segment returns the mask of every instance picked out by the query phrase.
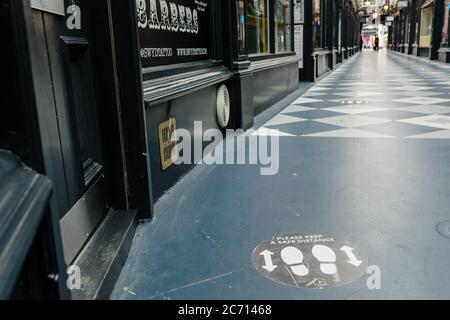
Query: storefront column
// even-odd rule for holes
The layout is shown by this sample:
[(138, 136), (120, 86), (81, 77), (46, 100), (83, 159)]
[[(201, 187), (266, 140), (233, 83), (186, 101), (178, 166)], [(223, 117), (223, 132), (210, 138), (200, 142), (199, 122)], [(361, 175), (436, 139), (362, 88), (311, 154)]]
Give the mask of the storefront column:
[(342, 0), (336, 0), (336, 21), (335, 25), (336, 29), (335, 46), (336, 57), (337, 63), (341, 63), (343, 59), (342, 44)]
[(345, 11), (346, 15), (345, 22), (345, 35), (344, 39), (345, 39), (346, 58), (348, 58), (351, 56), (350, 49), (350, 40), (349, 42), (350, 36), (350, 12), (349, 3), (347, 0)]
[(325, 49), (329, 51), (328, 58), (328, 66), (330, 70), (332, 70), (334, 66), (333, 47), (333, 43), (334, 43), (333, 39), (334, 25), (334, 1), (326, 1), (326, 45), (325, 43), (326, 48)]
[(357, 45), (356, 42), (356, 37), (357, 29), (356, 20), (356, 16), (354, 8), (352, 10), (352, 40), (353, 54), (357, 53), (356, 52)]
[(401, 11), (400, 19), (401, 19), (400, 39), (400, 46), (399, 51), (402, 53), (404, 53), (405, 47), (404, 49), (406, 39), (405, 38), (406, 34), (405, 29), (406, 31), (406, 22), (407, 16), (406, 18), (407, 13), (405, 9), (403, 8)]
[(350, 2), (349, 7), (349, 16), (348, 23), (349, 21), (348, 32), (348, 44), (349, 56), (352, 56), (353, 54), (353, 24), (352, 7)]
[(353, 45), (352, 41), (353, 25), (352, 9), (352, 5), (350, 1), (349, 3), (348, 10), (348, 30), (347, 45), (347, 49), (349, 52), (349, 57), (353, 55)]
[(416, 27), (417, 17), (415, 7), (416, 9), (416, 4), (417, 0), (412, 0), (410, 3), (409, 13), (410, 17), (409, 32), (409, 36), (406, 53), (408, 54), (412, 54), (412, 47), (414, 43), (416, 36)]
[(422, 0), (415, 0), (415, 4), (413, 8), (415, 18), (414, 33), (414, 41), (411, 47), (411, 54), (417, 56), (419, 55), (419, 50), (420, 32), (421, 14), (421, 10)]
[(401, 10), (399, 13), (398, 19), (397, 38), (396, 42), (397, 48), (396, 48), (398, 52), (400, 52), (402, 51), (403, 35), (403, 14)]
[(303, 66), (304, 73), (300, 74), (300, 80), (305, 81), (313, 82), (315, 79), (315, 60), (313, 54), (314, 47), (313, 38), (313, 10), (312, 1), (304, 1), (304, 23), (304, 36), (303, 43), (304, 53), (303, 57), (304, 61)]
[(362, 51), (362, 43), (360, 42), (361, 40), (362, 25), (358, 12), (356, 17), (357, 36), (357, 49), (358, 51)]
[(356, 53), (355, 42), (355, 34), (356, 32), (355, 19), (356, 21), (355, 16), (353, 5), (351, 9), (351, 44), (352, 54), (354, 54)]
[(443, 25), (444, 25), (443, 21), (444, 11), (444, 0), (435, 0), (433, 16), (432, 37), (430, 52), (430, 60), (437, 60), (439, 56), (439, 49), (441, 45)]
[(392, 26), (388, 26), (388, 33), (387, 48), (390, 50), (392, 50), (392, 30), (393, 30)]
[(349, 55), (348, 46), (348, 27), (349, 25), (348, 20), (349, 16), (348, 11), (348, 5), (347, 0), (345, 0), (343, 7), (342, 24), (342, 41), (343, 59), (348, 59)]
[[(232, 123), (233, 129), (242, 129), (246, 130), (252, 127), (254, 122), (254, 110), (253, 87), (252, 83), (253, 73), (250, 68), (251, 64), (248, 58), (246, 48), (242, 48), (241, 42), (245, 43), (246, 35), (246, 17), (244, 8), (239, 8), (239, 0), (234, 1), (222, 1), (222, 11), (227, 18), (224, 22), (224, 47), (232, 49), (227, 53), (232, 56), (228, 66), (233, 72), (233, 76), (230, 81), (230, 85), (232, 93), (232, 104), (233, 116)], [(229, 30), (233, 31), (230, 34)]]
[(400, 21), (400, 17), (398, 16), (396, 16), (394, 22), (394, 26), (393, 43), (393, 47), (394, 51), (398, 51), (399, 45), (399, 37)]
[(401, 25), (402, 23), (401, 14), (399, 13), (396, 18), (396, 25), (395, 42), (395, 51), (399, 52), (400, 51), (401, 39)]
[(333, 66), (337, 65), (336, 64), (340, 63), (340, 56), (339, 58), (340, 53), (338, 49), (339, 49), (339, 29), (340, 31), (339, 21), (340, 9), (339, 0), (333, 0), (333, 24), (332, 22), (333, 28), (333, 43), (332, 50), (333, 62)]
[(355, 54), (356, 52), (355, 37), (356, 39), (356, 27), (355, 20), (356, 22), (355, 13), (353, 6), (352, 7), (352, 21), (351, 19), (352, 25), (351, 40), (352, 50), (352, 54)]
[(354, 13), (354, 8), (352, 8), (352, 53), (355, 54), (356, 52), (356, 32), (357, 32), (355, 12)]

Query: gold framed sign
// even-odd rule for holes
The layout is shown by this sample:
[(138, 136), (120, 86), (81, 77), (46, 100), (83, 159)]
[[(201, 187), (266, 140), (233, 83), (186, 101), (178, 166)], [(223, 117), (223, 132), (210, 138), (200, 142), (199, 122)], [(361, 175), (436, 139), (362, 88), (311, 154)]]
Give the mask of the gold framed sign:
[(160, 150), (162, 170), (164, 171), (174, 164), (178, 156), (178, 152), (176, 132), (176, 118), (171, 118), (164, 122), (159, 125), (159, 130)]

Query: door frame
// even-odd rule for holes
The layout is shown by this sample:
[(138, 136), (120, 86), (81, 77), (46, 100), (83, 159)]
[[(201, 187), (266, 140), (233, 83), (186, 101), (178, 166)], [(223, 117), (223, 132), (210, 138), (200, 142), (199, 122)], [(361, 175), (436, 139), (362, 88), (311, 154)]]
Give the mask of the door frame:
[(148, 158), (152, 156), (148, 154), (144, 96), (143, 95), (143, 84), (142, 69), (139, 51), (139, 44), (136, 1), (132, 0), (102, 0), (98, 2), (106, 2), (108, 7), (110, 21), (111, 39), (111, 59), (114, 63), (116, 96), (117, 108), (121, 114), (120, 123), (123, 144), (122, 151), (124, 162), (124, 170), (126, 174), (126, 190), (127, 198), (124, 204), (126, 210), (139, 209), (138, 215), (139, 219), (152, 219), (154, 212), (154, 204), (151, 190), (152, 178)]
[[(138, 210), (139, 218), (144, 219), (151, 218), (153, 211), (153, 203), (150, 190), (151, 180), (148, 167), (141, 66), (139, 58), (135, 1), (102, 0), (88, 1), (91, 19), (96, 19), (92, 24), (91, 53), (96, 95), (98, 110), (104, 170), (104, 182), (100, 179), (97, 184), (91, 187), (75, 206), (70, 209), (81, 217), (85, 217), (89, 202), (88, 198), (105, 191), (107, 206), (114, 210), (120, 211), (127, 210)], [(100, 205), (90, 204), (100, 210)]]

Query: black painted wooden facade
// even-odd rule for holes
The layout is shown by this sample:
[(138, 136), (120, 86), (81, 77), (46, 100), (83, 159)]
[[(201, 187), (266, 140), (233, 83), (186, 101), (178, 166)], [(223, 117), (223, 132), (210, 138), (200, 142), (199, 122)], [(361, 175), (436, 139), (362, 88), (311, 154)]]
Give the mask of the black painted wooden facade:
[[(231, 94), (231, 114), (230, 129), (247, 129), (252, 127), (256, 116), (298, 88), (299, 79), (311, 82), (359, 50), (359, 25), (354, 4), (349, 0), (323, 0), (323, 47), (314, 47), (312, 31), (312, 0), (305, 0), (304, 53), (304, 66), (299, 70), (297, 57), (294, 51), (293, 22), (289, 24), (288, 50), (279, 53), (275, 47), (274, 19), (268, 19), (269, 44), (268, 54), (252, 55), (242, 45), (239, 25), (247, 19), (246, 15), (238, 17), (239, 1), (208, 0), (208, 59), (142, 67), (139, 38), (137, 1), (131, 0), (61, 0), (64, 10), (58, 13), (31, 8), (29, 0), (0, 0), (0, 33), (7, 50), (0, 50), (1, 75), (4, 85), (0, 99), (0, 148), (15, 154), (49, 184), (42, 191), (42, 212), (29, 222), (31, 227), (24, 240), (28, 245), (20, 247), (21, 259), (16, 260), (11, 278), (15, 284), (8, 283), (8, 289), (3, 292), (10, 297), (29, 299), (38, 298), (71, 299), (66, 283), (68, 266), (75, 264), (80, 253), (111, 212), (138, 212), (139, 219), (151, 219), (155, 202), (194, 166), (190, 165), (175, 166), (161, 170), (158, 125), (174, 116), (179, 126), (193, 131), (193, 121), (203, 121), (203, 129), (218, 128), (215, 100), (218, 86), (225, 83)], [(275, 1), (269, 0), (269, 16), (273, 14)], [(50, 183), (54, 193), (49, 195)]]

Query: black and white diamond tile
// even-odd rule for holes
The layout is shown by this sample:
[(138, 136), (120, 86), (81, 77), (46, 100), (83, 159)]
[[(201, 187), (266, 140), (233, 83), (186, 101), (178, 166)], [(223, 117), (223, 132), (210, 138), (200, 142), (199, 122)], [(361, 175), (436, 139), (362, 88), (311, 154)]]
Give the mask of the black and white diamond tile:
[(349, 105), (339, 106), (334, 107), (326, 108), (323, 110), (347, 114), (360, 114), (387, 110), (388, 109), (380, 107), (374, 106), (369, 106), (369, 104), (363, 104), (365, 105), (357, 104), (353, 104)]
[(329, 91), (332, 89), (329, 87), (322, 86), (318, 85), (319, 86), (316, 86), (310, 89), (309, 92), (314, 92)]
[(380, 124), (371, 125), (357, 128), (364, 131), (366, 131), (386, 135), (399, 138), (404, 138), (415, 135), (437, 131), (437, 129), (431, 127), (406, 123), (403, 123), (399, 121), (391, 121), (386, 123)]
[(450, 139), (450, 130), (439, 130), (441, 131), (436, 131), (428, 133), (421, 134), (408, 137), (408, 138), (413, 139)]
[(262, 127), (265, 129), (274, 130), (279, 130), (283, 135), (286, 134), (294, 136), (302, 136), (310, 134), (319, 133), (325, 131), (330, 131), (342, 129), (342, 127), (316, 122), (318, 121), (309, 120), (311, 121), (305, 121), (297, 123), (286, 124), (284, 125), (266, 126)]
[(391, 88), (394, 90), (407, 91), (411, 92), (412, 91), (427, 91), (432, 89), (434, 88), (426, 86), (422, 86), (416, 85), (418, 86), (410, 85), (405, 85), (407, 86), (403, 86)]
[(311, 103), (315, 103), (323, 101), (324, 100), (310, 98), (304, 97), (302, 97), (293, 102), (294, 105), (299, 105)]
[(303, 97), (311, 98), (318, 97), (325, 97), (329, 94), (322, 92), (308, 92), (304, 94)]
[(433, 127), (434, 128), (445, 129), (450, 130), (450, 116), (442, 115), (430, 115), (428, 116), (424, 116), (416, 118), (406, 119), (400, 120), (401, 122), (406, 123), (423, 126)]
[(346, 128), (348, 129), (343, 129), (331, 131), (317, 133), (313, 134), (305, 135), (305, 137), (331, 137), (352, 138), (392, 138), (392, 136), (374, 133), (373, 132), (365, 131), (353, 128)]
[(285, 114), (296, 113), (305, 111), (318, 110), (315, 108), (307, 107), (300, 105), (296, 105), (294, 104), (289, 106), (281, 112), (281, 114)]
[(279, 114), (273, 118), (268, 122), (264, 125), (265, 127), (276, 126), (285, 125), (293, 123), (297, 123), (302, 122), (307, 120), (299, 117), (295, 117), (290, 115), (283, 114)]
[(416, 97), (411, 97), (402, 99), (394, 100), (394, 101), (407, 103), (412, 104), (426, 105), (450, 103), (450, 99), (446, 99), (433, 97), (418, 97), (414, 96)]
[(343, 115), (341, 113), (330, 111), (328, 111), (324, 109), (313, 109), (315, 110), (306, 111), (295, 113), (291, 113), (289, 114), (296, 117), (300, 117), (309, 120), (314, 120), (318, 121), (320, 119), (335, 117)]
[(329, 76), (319, 82), (301, 97), (268, 122), (254, 134), (267, 136), (276, 135), (281, 137), (348, 138), (397, 138), (420, 139), (450, 139), (450, 87), (449, 66), (433, 63), (412, 63), (394, 55), (363, 53), (349, 61)]
[(261, 127), (252, 134), (254, 136), (269, 136), (288, 137), (295, 137), (296, 135), (283, 132), (279, 130), (272, 129), (265, 127)]
[(347, 98), (350, 97), (354, 97), (357, 99), (371, 97), (382, 95), (383, 95), (383, 92), (369, 91), (359, 91), (353, 90), (355, 91), (348, 91), (339, 93), (335, 93), (335, 95), (342, 96)]
[(379, 111), (361, 114), (369, 117), (373, 117), (380, 118), (393, 121), (407, 119), (414, 117), (424, 116), (419, 113), (409, 112), (411, 111), (405, 111), (403, 107), (398, 109), (388, 109), (383, 111)]
[(448, 86), (450, 87), (450, 81), (442, 81), (444, 82), (439, 82), (435, 83), (435, 85)]
[(450, 113), (450, 107), (437, 105), (413, 105), (415, 106), (406, 107), (401, 109), (402, 111), (406, 111), (414, 113), (429, 114), (431, 115), (444, 114)]
[(378, 118), (352, 114), (350, 115), (345, 115), (328, 118), (321, 119), (317, 119), (316, 121), (328, 124), (346, 128), (355, 128), (368, 125), (378, 124), (390, 122), (387, 120)]
[[(406, 96), (409, 97), (427, 97), (434, 96), (436, 97), (440, 95), (442, 93), (439, 91), (432, 91), (434, 92), (426, 91), (398, 91), (400, 92), (396, 92), (395, 95), (398, 96), (397, 99), (401, 99)], [(432, 89), (435, 90), (437, 89)]]

